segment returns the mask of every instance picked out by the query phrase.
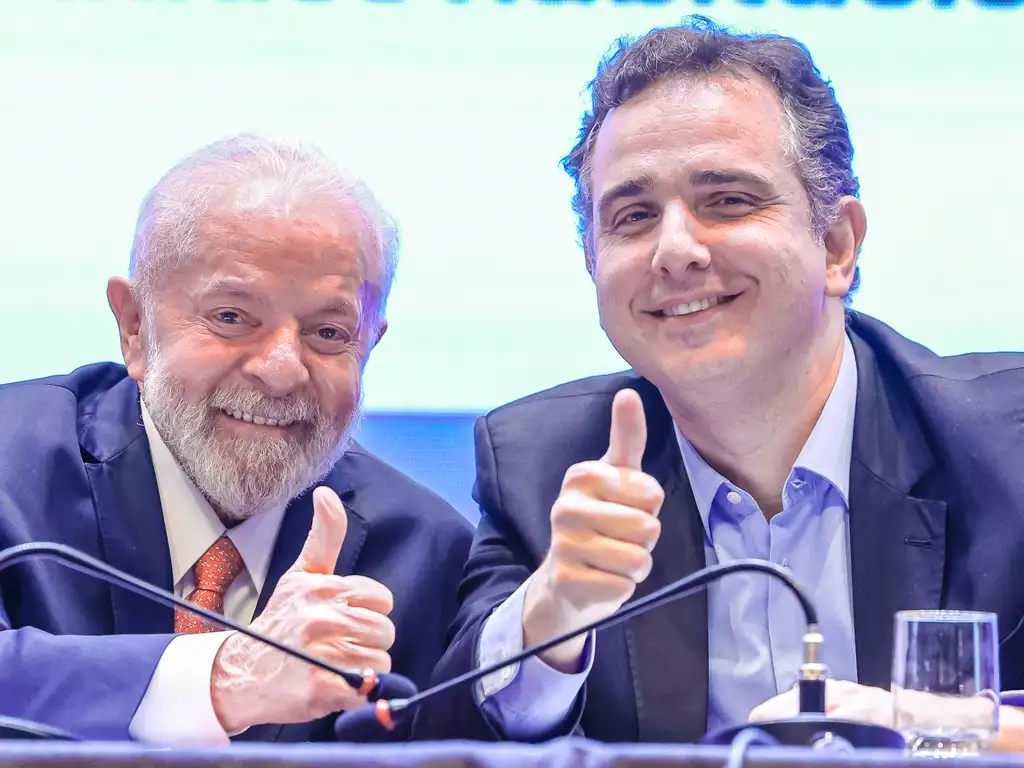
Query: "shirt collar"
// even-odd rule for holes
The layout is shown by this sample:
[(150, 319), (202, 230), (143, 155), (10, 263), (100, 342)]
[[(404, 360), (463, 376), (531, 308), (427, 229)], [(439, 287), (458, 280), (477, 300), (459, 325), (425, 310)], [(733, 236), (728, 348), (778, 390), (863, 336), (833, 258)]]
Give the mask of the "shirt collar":
[[(816, 424), (797, 458), (794, 467), (821, 477), (837, 490), (848, 507), (849, 503), (849, 483), (858, 378), (853, 347), (847, 335), (844, 344), (841, 365), (836, 381)], [(729, 482), (702, 459), (676, 426), (675, 432), (690, 485), (706, 531), (710, 531), (709, 518), (712, 505), (722, 485)]]
[[(177, 586), (200, 558), (227, 530), (206, 499), (178, 463), (162, 439), (143, 402), (141, 406), (143, 423), (149, 443), (166, 530), (172, 568), (173, 583)], [(238, 550), (257, 592), (261, 592), (268, 572), (275, 541), (286, 507), (280, 507), (248, 518), (226, 532)]]

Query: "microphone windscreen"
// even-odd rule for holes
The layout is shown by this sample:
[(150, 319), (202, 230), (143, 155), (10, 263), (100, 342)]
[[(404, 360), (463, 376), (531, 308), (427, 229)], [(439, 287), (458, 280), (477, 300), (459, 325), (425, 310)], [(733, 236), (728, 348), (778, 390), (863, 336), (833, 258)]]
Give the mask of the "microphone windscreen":
[(373, 704), (368, 704), (341, 714), (335, 722), (334, 731), (336, 740), (340, 742), (375, 742), (387, 740), (389, 731), (378, 721)]
[(379, 675), (377, 686), (371, 694), (370, 701), (375, 701), (381, 699), (410, 699), (418, 693), (418, 688), (411, 680), (401, 675), (390, 673)]

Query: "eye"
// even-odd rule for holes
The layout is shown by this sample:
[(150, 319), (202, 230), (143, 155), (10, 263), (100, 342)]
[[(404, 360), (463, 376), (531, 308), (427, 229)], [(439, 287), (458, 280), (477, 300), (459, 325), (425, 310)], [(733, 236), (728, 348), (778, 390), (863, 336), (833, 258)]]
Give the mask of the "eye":
[(309, 334), (313, 347), (324, 353), (337, 353), (348, 347), (352, 341), (353, 335), (349, 330), (335, 326), (328, 325), (317, 327)]
[(258, 320), (239, 309), (217, 309), (206, 315), (206, 321), (214, 333), (226, 338), (240, 338), (251, 332), (254, 328), (259, 326)]
[(242, 322), (241, 316), (238, 312), (229, 310), (221, 311), (214, 314), (214, 318), (221, 323), (228, 325), (236, 325)]
[(735, 212), (741, 209), (746, 209), (755, 206), (755, 201), (746, 196), (734, 194), (726, 194), (714, 199), (711, 203), (711, 207), (723, 212)]
[(614, 219), (613, 229), (622, 229), (624, 228), (628, 230), (642, 228), (648, 222), (656, 218), (654, 212), (645, 208), (629, 208)]

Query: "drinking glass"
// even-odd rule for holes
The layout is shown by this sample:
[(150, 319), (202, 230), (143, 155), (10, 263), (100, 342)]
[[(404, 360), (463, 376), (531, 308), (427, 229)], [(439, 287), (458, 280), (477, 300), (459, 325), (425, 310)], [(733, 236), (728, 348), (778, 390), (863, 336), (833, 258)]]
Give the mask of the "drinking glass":
[(964, 611), (904, 611), (896, 614), (892, 685), (895, 728), (904, 734), (909, 752), (924, 756), (957, 756), (978, 754), (990, 745), (998, 729), (999, 691), (998, 629), (996, 614)]

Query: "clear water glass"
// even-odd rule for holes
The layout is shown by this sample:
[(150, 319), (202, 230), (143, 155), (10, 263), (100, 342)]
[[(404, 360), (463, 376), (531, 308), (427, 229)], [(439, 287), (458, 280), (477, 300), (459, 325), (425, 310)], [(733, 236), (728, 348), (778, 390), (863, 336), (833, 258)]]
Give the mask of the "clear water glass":
[(892, 685), (895, 728), (903, 733), (909, 751), (916, 755), (937, 757), (975, 755), (985, 750), (994, 739), (998, 726), (1000, 680), (999, 675), (997, 615), (990, 613), (960, 611), (904, 611), (896, 614)]

